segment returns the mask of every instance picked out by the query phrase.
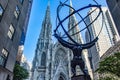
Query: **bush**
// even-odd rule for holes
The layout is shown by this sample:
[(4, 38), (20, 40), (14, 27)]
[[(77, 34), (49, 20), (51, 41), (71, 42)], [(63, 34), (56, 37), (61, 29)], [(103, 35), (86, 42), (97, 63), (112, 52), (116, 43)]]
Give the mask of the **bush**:
[(28, 71), (19, 65), (17, 64), (15, 64), (14, 71), (14, 75), (13, 80), (21, 80), (26, 79), (30, 76), (29, 75)]

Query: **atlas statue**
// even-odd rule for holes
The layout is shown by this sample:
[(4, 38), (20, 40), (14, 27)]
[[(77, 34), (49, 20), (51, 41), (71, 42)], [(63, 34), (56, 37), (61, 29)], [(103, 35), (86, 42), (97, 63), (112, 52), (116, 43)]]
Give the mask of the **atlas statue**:
[[(73, 59), (71, 61), (71, 67), (73, 75), (73, 77), (77, 75), (75, 75), (76, 73), (76, 69), (75, 69), (78, 64), (84, 74), (85, 77), (84, 80), (91, 80), (88, 74), (89, 73), (85, 71), (85, 63), (83, 59), (82, 58), (82, 52), (84, 49), (88, 49), (95, 45), (95, 44), (98, 40), (98, 37), (101, 31), (101, 29), (98, 35), (92, 40), (91, 38), (91, 34), (89, 28), (98, 18), (101, 14), (103, 15), (101, 7), (101, 5), (100, 5), (94, 0), (95, 4), (88, 4), (87, 6), (77, 9), (77, 10), (75, 9), (71, 6), (65, 3), (69, 0), (64, 1), (66, 2), (60, 2), (60, 3), (57, 8), (57, 15), (56, 24), (57, 24), (55, 29), (54, 31), (54, 35), (61, 45), (62, 45), (67, 48), (71, 49), (73, 53)], [(66, 30), (65, 25), (64, 27), (63, 22), (67, 20), (70, 16), (75, 15), (73, 14), (77, 14), (81, 19), (82, 20), (78, 21), (79, 22), (75, 24), (72, 28), (68, 30)], [(80, 43), (74, 40), (72, 37), (73, 36), (77, 35), (83, 31), (85, 30), (88, 30), (89, 34), (89, 42), (87, 43)], [(60, 12), (63, 7), (67, 7), (72, 9), (73, 11), (73, 12), (69, 14), (69, 15), (62, 19), (60, 17)], [(97, 8), (99, 11), (99, 12), (95, 19), (89, 24), (86, 23), (85, 20), (88, 16), (92, 14)], [(79, 31), (74, 34), (69, 34), (69, 31), (71, 30), (81, 23), (82, 22), (84, 22), (85, 26), (85, 28), (83, 28), (83, 29)], [(85, 9), (91, 8), (94, 7), (95, 7), (95, 10), (94, 10), (89, 13), (84, 17), (82, 17), (82, 16), (79, 12)], [(63, 31), (60, 32), (59, 28), (61, 28)], [(59, 34), (61, 33), (65, 33), (63, 35)], [(101, 28), (102, 30), (102, 27)]]

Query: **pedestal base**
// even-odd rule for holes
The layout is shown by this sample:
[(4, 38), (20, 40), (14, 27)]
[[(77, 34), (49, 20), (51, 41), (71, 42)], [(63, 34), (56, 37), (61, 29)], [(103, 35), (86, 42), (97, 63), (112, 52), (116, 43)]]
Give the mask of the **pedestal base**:
[(91, 76), (79, 75), (78, 76), (74, 76), (70, 79), (73, 80), (91, 80), (90, 77)]

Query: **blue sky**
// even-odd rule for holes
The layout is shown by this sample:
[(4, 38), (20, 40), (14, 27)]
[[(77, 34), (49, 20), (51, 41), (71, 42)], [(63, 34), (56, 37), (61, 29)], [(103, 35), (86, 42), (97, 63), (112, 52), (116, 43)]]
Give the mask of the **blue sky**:
[[(44, 18), (46, 9), (48, 2), (48, 0), (33, 0), (33, 3), (31, 13), (29, 22), (28, 27), (26, 38), (25, 42), (24, 53), (28, 61), (32, 62), (35, 52), (37, 42), (41, 29), (41, 25)], [(66, 1), (64, 0), (50, 0), (50, 8), (51, 12), (50, 10), (51, 16), (50, 14), (52, 23), (52, 28), (54, 31), (55, 27), (56, 11), (56, 9), (59, 3), (59, 1)], [(72, 0), (73, 5), (75, 9), (82, 8), (80, 7), (85, 6), (89, 4), (90, 3), (92, 3), (92, 0)], [(104, 6), (106, 5), (105, 1), (107, 0), (96, 0), (103, 6)], [(65, 14), (64, 10), (62, 13), (64, 13), (60, 16), (64, 16)], [(55, 40), (54, 38), (53, 40)]]

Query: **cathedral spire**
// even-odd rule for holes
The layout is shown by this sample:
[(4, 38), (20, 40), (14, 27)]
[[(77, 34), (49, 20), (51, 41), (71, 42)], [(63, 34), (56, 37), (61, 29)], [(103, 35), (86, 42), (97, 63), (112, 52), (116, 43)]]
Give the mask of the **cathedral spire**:
[[(75, 15), (73, 13), (73, 15), (69, 17), (68, 29), (70, 29), (75, 25), (77, 24), (77, 21)], [(77, 34), (71, 37), (76, 41), (80, 43), (82, 43), (82, 39), (80, 34)], [(74, 34), (79, 31), (80, 31), (79, 26), (76, 26), (69, 32), (70, 35)], [(69, 8), (69, 14), (71, 14), (74, 10), (71, 8)], [(70, 0), (70, 5), (72, 8), (73, 4), (72, 6), (72, 1)]]
[(51, 35), (52, 29), (50, 28), (52, 28), (50, 16), (50, 1), (48, 0), (48, 3), (45, 15), (42, 25), (41, 33), (40, 34), (40, 38), (49, 39), (51, 39)]
[(46, 12), (44, 20), (47, 20), (48, 23), (50, 20), (50, 1), (48, 0), (48, 2)]

